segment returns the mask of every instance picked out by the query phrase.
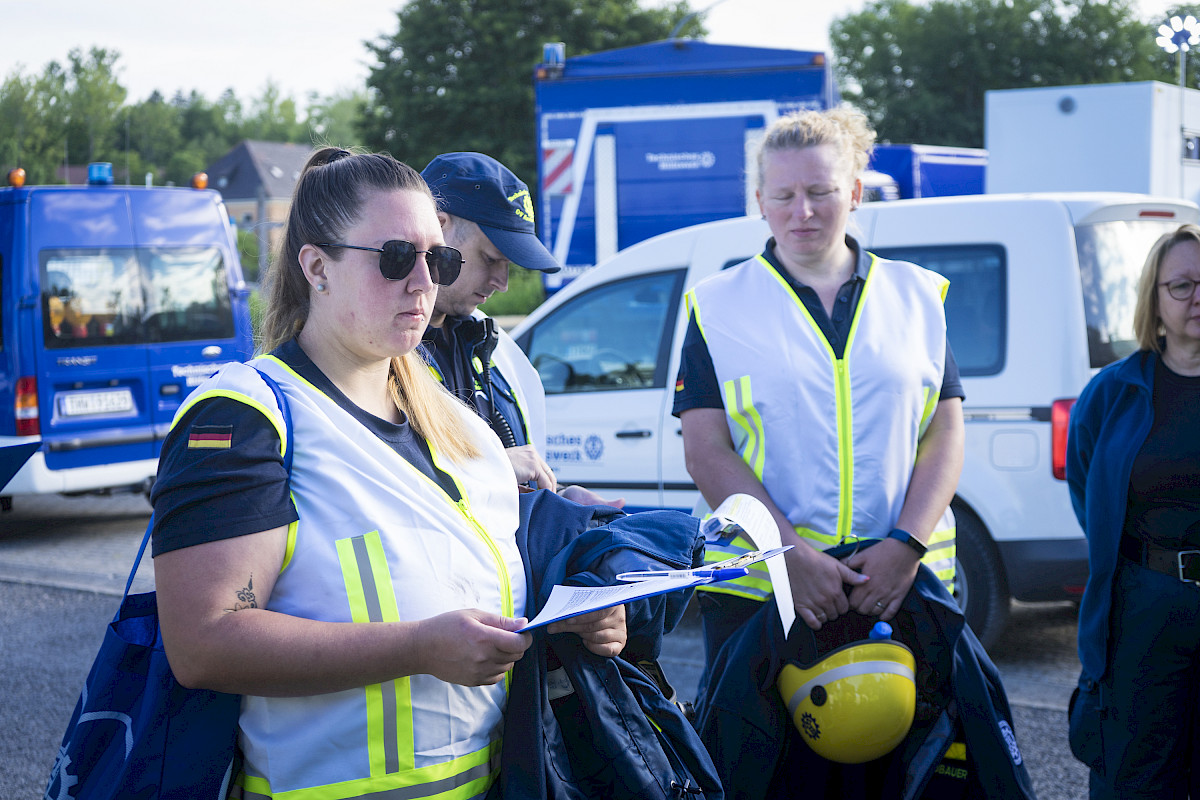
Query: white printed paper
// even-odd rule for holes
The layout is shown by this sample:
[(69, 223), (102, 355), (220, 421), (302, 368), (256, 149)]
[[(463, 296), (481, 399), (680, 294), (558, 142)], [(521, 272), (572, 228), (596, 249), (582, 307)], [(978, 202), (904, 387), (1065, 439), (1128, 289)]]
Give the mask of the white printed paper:
[[(734, 494), (721, 503), (712, 515), (740, 527), (758, 550), (767, 551), (782, 547), (782, 543), (778, 528), (769, 511), (758, 498), (745, 494)], [(785, 635), (789, 632), (796, 616), (785, 559), (771, 558), (766, 562)]]
[(691, 577), (659, 578), (632, 583), (598, 587), (555, 585), (545, 605), (539, 614), (518, 632), (528, 631), (556, 621), (623, 604), (627, 602), (695, 586), (707, 582), (707, 578), (695, 576)]

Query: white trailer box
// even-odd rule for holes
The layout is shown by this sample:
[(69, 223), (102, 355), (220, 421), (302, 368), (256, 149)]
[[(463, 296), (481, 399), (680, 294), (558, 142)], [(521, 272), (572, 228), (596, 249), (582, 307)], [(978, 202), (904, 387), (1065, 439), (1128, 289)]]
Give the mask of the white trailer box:
[(986, 179), (987, 193), (1050, 191), (1121, 191), (1180, 197), (1200, 202), (1200, 92), (1157, 81), (988, 91), (985, 98), (985, 145), (989, 155)]

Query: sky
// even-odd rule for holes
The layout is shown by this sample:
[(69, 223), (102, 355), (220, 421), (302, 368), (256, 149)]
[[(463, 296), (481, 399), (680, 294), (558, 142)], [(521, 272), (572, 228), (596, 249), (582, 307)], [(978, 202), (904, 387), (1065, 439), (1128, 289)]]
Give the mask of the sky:
[[(0, 0), (0, 16), (6, 34), (0, 52), (0, 78), (19, 68), (25, 76), (39, 74), (51, 59), (64, 63), (71, 48), (103, 47), (119, 51), (118, 75), (134, 103), (144, 99), (156, 89), (170, 98), (178, 89), (197, 90), (212, 100), (230, 86), (243, 101), (261, 94), (269, 79), (302, 104), (312, 90), (321, 96), (364, 85), (370, 59), (363, 42), (395, 34), (401, 0), (206, 0), (197, 3), (165, 0)], [(718, 0), (691, 0), (693, 9), (711, 9), (705, 16), (710, 42), (808, 50), (829, 50), (828, 30), (833, 17), (860, 10), (865, 0)], [(660, 0), (642, 0), (643, 5), (657, 4)], [(532, 71), (532, 63), (518, 68)]]
[[(202, 2), (131, 0), (0, 0), (0, 16), (6, 34), (0, 52), (0, 80), (18, 71), (27, 76), (39, 74), (51, 59), (65, 64), (69, 50), (97, 46), (119, 51), (118, 77), (129, 92), (129, 102), (142, 101), (156, 89), (169, 98), (178, 90), (196, 90), (212, 101), (229, 87), (244, 101), (261, 95), (269, 80), (303, 106), (312, 91), (321, 96), (364, 86), (370, 60), (364, 42), (395, 34), (401, 0), (206, 0)], [(691, 0), (692, 8), (703, 11), (711, 43), (829, 51), (828, 29), (833, 19), (862, 10), (866, 0)], [(1139, 0), (1143, 15), (1160, 15), (1173, 0)], [(659, 4), (663, 0), (642, 0), (643, 5)]]

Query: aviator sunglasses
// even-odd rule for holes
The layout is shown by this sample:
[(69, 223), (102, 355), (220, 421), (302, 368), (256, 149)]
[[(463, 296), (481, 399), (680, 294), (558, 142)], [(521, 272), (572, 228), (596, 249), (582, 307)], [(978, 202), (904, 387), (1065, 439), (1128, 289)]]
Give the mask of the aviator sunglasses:
[(438, 285), (447, 286), (453, 283), (459, 275), (463, 260), (460, 251), (452, 247), (437, 244), (428, 250), (419, 250), (413, 243), (402, 240), (388, 240), (379, 248), (331, 243), (314, 243), (319, 247), (351, 249), (380, 253), (379, 264), (380, 273), (385, 279), (395, 281), (404, 279), (412, 272), (418, 254), (425, 254), (431, 278)]

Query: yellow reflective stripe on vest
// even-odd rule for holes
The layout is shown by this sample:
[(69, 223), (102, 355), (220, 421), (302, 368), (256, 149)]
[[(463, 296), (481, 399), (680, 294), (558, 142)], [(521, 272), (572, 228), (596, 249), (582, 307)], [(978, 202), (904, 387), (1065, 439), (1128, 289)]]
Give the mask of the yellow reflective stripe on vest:
[(239, 800), (354, 800), (358, 798), (373, 800), (465, 800), (485, 794), (499, 772), (500, 740), (486, 748), (450, 761), (394, 775), (378, 776), (315, 787), (273, 793), (267, 780), (242, 774), (231, 789), (229, 798)]
[(506, 562), (495, 542), (483, 526), (475, 517), (470, 507), (466, 490), (453, 470), (444, 465), (439, 452), (432, 441), (427, 441), (432, 461), (437, 469), (449, 477), (454, 484), (461, 499), (456, 502), (438, 486), (448, 501), (455, 506), (465, 519), (474, 529), (491, 554), (497, 570), (497, 574), (502, 591), (502, 614), (507, 617), (515, 617), (515, 604), (513, 596), (511, 579)]
[(835, 383), (837, 445), (839, 470), (839, 497), (837, 542), (845, 542), (852, 529), (853, 517), (853, 467), (854, 463), (852, 422), (853, 418), (851, 406), (849, 366), (845, 358), (834, 361)]
[(762, 481), (765, 462), (766, 443), (761, 418), (754, 406), (750, 382), (750, 375), (746, 375), (734, 380), (727, 380), (724, 386), (725, 394), (724, 401), (728, 417), (742, 429), (746, 436), (745, 443), (740, 454), (743, 459), (751, 468), (758, 480)]
[[(695, 590), (739, 596), (761, 601), (768, 599), (773, 591), (766, 563), (761, 561), (749, 566), (749, 574), (736, 579), (697, 586)], [(757, 550), (744, 536), (736, 536), (730, 542), (723, 544), (713, 542), (705, 545), (704, 562), (709, 564), (735, 557)]]
[[(928, 550), (922, 561), (938, 578), (949, 592), (953, 593), (955, 577), (956, 528), (933, 531), (927, 546)], [(694, 587), (696, 591), (726, 594), (764, 601), (770, 597), (773, 591), (765, 561), (750, 566), (750, 574), (736, 579)], [(706, 545), (704, 560), (707, 565), (742, 555), (756, 549), (747, 538), (736, 536), (727, 544), (712, 542)], [(825, 550), (839, 544), (838, 537), (820, 533), (798, 526), (795, 530), (798, 537), (816, 544), (818, 550)]]
[[(365, 687), (367, 718), (367, 743), (371, 776), (413, 770), (415, 762), (410, 679), (404, 677)], [(396, 600), (381, 540), (377, 531), (365, 535), (336, 541), (336, 546), (345, 584), (353, 621), (357, 623), (400, 621)]]
[[(279, 572), (281, 573), (285, 571), (290, 563), (294, 555), (298, 533), (299, 523), (299, 519), (289, 524), (287, 532), (284, 557)], [(292, 501), (293, 507), (297, 507), (294, 494), (288, 493)]]
[(940, 530), (935, 530), (931, 535), (927, 545), (928, 551), (921, 561), (933, 571), (949, 592), (953, 593), (956, 576), (955, 568), (956, 550), (956, 527)]

